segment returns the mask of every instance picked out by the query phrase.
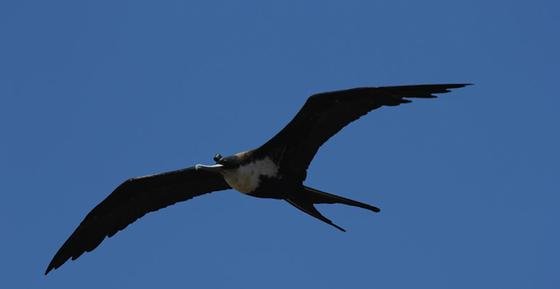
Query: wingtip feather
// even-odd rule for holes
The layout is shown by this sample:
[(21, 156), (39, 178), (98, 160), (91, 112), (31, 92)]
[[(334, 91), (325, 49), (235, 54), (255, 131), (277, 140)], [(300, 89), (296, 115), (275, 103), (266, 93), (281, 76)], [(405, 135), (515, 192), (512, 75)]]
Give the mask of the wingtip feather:
[(55, 269), (53, 265), (51, 264), (49, 264), (49, 265), (45, 271), (44, 273), (45, 277), (51, 270)]

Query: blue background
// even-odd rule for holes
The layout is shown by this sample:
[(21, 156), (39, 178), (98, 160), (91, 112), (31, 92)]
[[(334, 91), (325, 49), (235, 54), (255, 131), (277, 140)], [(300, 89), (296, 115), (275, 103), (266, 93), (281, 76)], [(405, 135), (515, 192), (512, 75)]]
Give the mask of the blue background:
[[(0, 5), (0, 170), (2, 189), (0, 208), (0, 288), (267, 288), (560, 288), (559, 188), (558, 84), (560, 8), (557, 1), (284, 1), (275, 4), (256, 1), (67, 1), (2, 1)], [(246, 197), (232, 190), (200, 197), (146, 216), (83, 257), (43, 276), (46, 264), (88, 211), (109, 194), (123, 179), (212, 161), (213, 153), (229, 154), (256, 147), (285, 126), (310, 94), (349, 87), (469, 81), (476, 84), (434, 100), (416, 101), (409, 105), (378, 110), (350, 125), (321, 148), (311, 166), (306, 184), (382, 207), (380, 215), (345, 206), (323, 205), (319, 209), (349, 232), (342, 233), (307, 216), (283, 202)]]

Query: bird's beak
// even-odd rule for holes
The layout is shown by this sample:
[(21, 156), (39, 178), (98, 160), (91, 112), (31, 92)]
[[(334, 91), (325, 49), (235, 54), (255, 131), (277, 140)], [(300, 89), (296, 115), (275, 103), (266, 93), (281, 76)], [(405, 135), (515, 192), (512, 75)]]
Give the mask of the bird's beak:
[(196, 170), (201, 170), (213, 172), (221, 172), (223, 169), (223, 165), (221, 164), (217, 164), (208, 166), (206, 165), (198, 164), (194, 166)]

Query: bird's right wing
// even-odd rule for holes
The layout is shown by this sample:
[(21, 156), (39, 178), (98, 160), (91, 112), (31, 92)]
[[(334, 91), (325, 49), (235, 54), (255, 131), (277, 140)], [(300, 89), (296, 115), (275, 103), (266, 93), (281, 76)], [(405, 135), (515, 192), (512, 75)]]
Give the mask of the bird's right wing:
[(51, 270), (59, 267), (69, 259), (75, 260), (85, 252), (93, 251), (106, 237), (112, 236), (138, 219), (148, 213), (197, 196), (215, 191), (229, 189), (230, 187), (219, 173), (214, 173), (190, 168), (130, 179), (120, 185), (104, 200), (93, 209), (84, 219), (55, 255), (46, 270), (45, 275)]
[(276, 160), (284, 170), (289, 170), (293, 176), (293, 173), (301, 175), (301, 180), (305, 179), (306, 171), (311, 161), (321, 145), (347, 125), (371, 111), (384, 106), (395, 106), (410, 102), (409, 98), (435, 98), (437, 94), (448, 93), (451, 89), (464, 87), (469, 84), (429, 84), (425, 85), (391, 86), (387, 87), (363, 87), (315, 94), (310, 97), (292, 120), (277, 134), (257, 150), (261, 154), (275, 156)]

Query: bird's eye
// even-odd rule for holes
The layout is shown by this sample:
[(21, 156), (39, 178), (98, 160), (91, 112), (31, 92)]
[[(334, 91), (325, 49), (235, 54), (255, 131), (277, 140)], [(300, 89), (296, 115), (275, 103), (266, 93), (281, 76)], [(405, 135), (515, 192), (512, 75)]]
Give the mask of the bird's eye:
[(219, 154), (219, 153), (215, 155), (213, 159), (216, 163), (219, 163), (222, 159), (223, 158), (221, 154)]

